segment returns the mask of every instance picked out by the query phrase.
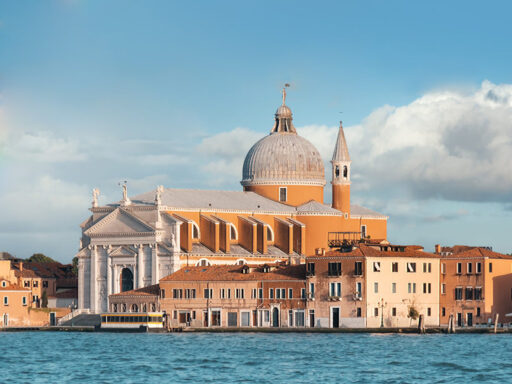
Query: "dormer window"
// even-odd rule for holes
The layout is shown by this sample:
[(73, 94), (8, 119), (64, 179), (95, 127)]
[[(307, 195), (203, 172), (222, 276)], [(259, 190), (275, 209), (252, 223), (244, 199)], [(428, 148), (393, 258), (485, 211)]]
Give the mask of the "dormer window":
[(270, 266), (266, 265), (264, 265), (263, 268), (263, 272), (266, 273), (270, 272)]
[(245, 264), (242, 268), (242, 273), (244, 274), (248, 274), (249, 272), (249, 267), (246, 265)]

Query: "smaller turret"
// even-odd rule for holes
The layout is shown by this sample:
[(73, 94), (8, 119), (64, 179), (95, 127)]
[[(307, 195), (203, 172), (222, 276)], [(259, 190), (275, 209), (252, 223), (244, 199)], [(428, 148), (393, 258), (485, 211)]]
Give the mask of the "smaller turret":
[(343, 129), (342, 122), (340, 121), (339, 130), (333, 156), (331, 161), (332, 167), (332, 207), (341, 211), (349, 216), (350, 216), (350, 171), (351, 162), (345, 137)]

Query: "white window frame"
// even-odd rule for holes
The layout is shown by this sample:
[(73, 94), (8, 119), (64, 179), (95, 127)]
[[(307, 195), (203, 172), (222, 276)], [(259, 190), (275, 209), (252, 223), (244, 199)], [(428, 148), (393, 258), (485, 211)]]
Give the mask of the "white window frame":
[(467, 274), (473, 274), (473, 264), (472, 262), (468, 262), (467, 265)]
[(2, 281), (2, 287), (6, 287), (7, 286), (7, 282), (5, 281), (6, 280)]
[(441, 263), (441, 274), (446, 274), (446, 263)]
[(246, 260), (241, 258), (242, 259), (237, 259), (235, 263), (235, 265), (244, 265), (248, 264)]
[(270, 225), (269, 224), (265, 224), (265, 225), (267, 228), (267, 235), (270, 234), (270, 236), (267, 236), (267, 241), (270, 242), (274, 242), (275, 237), (274, 236), (274, 232)]
[(27, 305), (28, 301), (26, 296), (23, 296), (22, 299), (22, 305), (25, 306)]
[(446, 294), (446, 283), (442, 283), (441, 286), (441, 294)]
[(341, 282), (330, 282), (329, 285), (329, 296), (332, 297), (341, 297), (341, 291), (342, 289), (341, 284), (342, 286)]
[(367, 234), (367, 226), (366, 224), (362, 225), (361, 225), (360, 229), (361, 233), (361, 238), (367, 238), (365, 237), (369, 234)]
[[(238, 239), (238, 232), (236, 226), (234, 224), (230, 223), (230, 239), (232, 241), (237, 241)], [(233, 232), (231, 231), (234, 231), (235, 235), (235, 237), (234, 239), (231, 235)]]
[(240, 323), (240, 327), (245, 326), (244, 324), (243, 326), (242, 314), (243, 314), (247, 313), (249, 317), (249, 323), (248, 327), (252, 327), (253, 326), (252, 321), (251, 311), (249, 310), (241, 310), (239, 311)]
[(476, 265), (475, 273), (477, 274), (481, 274), (482, 272), (482, 264), (481, 262), (477, 262)]
[[(278, 196), (278, 201), (281, 202), (286, 202), (288, 201), (287, 197), (287, 187), (279, 187)], [(281, 198), (281, 191), (284, 190), (284, 195), (285, 199), (283, 201)]]
[(206, 265), (203, 266), (210, 266), (211, 266), (211, 262), (207, 259), (205, 258), (201, 258), (196, 264), (196, 266), (202, 266), (204, 265), (201, 265), (201, 262), (205, 261), (206, 263)]
[(373, 272), (380, 272), (381, 270), (381, 266), (380, 262), (373, 262)]
[(459, 262), (456, 265), (456, 274), (458, 274), (458, 275), (462, 274), (462, 264), (463, 263)]
[(8, 296), (4, 296), (3, 304), (4, 306), (8, 306), (9, 304), (8, 300)]

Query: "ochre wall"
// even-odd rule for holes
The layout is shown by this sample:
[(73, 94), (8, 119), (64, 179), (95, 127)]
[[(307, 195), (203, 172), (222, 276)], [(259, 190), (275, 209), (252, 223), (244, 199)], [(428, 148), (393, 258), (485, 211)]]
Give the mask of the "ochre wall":
[(219, 242), (219, 229), (220, 223), (216, 220), (210, 217), (204, 216), (206, 215), (201, 215), (199, 220), (200, 236), (200, 242), (207, 247), (213, 252), (218, 253), (220, 249)]
[(350, 184), (332, 184), (332, 207), (339, 210), (344, 213), (348, 213), (350, 216)]
[(323, 186), (295, 185), (257, 185), (253, 186), (248, 186), (244, 187), (244, 191), (252, 191), (275, 201), (279, 201), (279, 187), (287, 187), (287, 202), (281, 202), (288, 205), (297, 206), (303, 204), (309, 201), (314, 200), (323, 203)]

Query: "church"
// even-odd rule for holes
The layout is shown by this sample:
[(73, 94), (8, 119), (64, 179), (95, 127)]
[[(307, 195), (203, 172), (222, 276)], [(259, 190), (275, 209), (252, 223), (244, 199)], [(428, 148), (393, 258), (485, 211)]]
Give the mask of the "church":
[(254, 144), (247, 154), (243, 166), (242, 191), (219, 191), (165, 188), (161, 186), (151, 191), (130, 198), (125, 183), (121, 201), (102, 206), (98, 205), (98, 189), (94, 190), (90, 217), (81, 224), (82, 235), (78, 255), (79, 265), (79, 308), (94, 313), (107, 312), (108, 295), (156, 284), (162, 278), (186, 266), (221, 264), (260, 264), (280, 262), (301, 263), (307, 255), (315, 255), (315, 250), (360, 239), (385, 241), (387, 237), (387, 216), (350, 203), (351, 162), (342, 124), (340, 126), (331, 162), (332, 205), (324, 204), (325, 171), (322, 157), (312, 143), (298, 135), (292, 121), (292, 111), (286, 104), (286, 92), (284, 88), (282, 102), (275, 114), (275, 121), (270, 133)]

